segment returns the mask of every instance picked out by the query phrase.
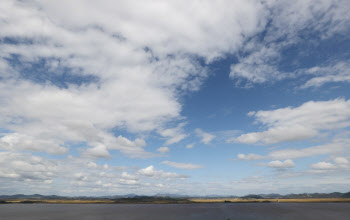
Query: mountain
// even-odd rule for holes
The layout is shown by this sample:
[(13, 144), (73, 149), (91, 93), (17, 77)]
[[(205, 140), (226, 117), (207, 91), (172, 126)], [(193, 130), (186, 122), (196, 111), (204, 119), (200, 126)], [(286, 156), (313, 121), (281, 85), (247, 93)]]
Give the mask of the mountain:
[(9, 195), (0, 195), (0, 200), (13, 200), (17, 199), (34, 200), (50, 200), (54, 199), (59, 200), (72, 200), (79, 199), (83, 200), (106, 199), (114, 200), (117, 199), (136, 199), (152, 197), (153, 198), (188, 198), (192, 197), (201, 198), (231, 198), (254, 199), (272, 199), (276, 198), (285, 199), (294, 199), (317, 198), (350, 198), (350, 192), (345, 193), (337, 192), (330, 193), (312, 193), (290, 194), (285, 195), (275, 194), (251, 194), (240, 197), (236, 196), (209, 195), (205, 196), (191, 196), (179, 194), (175, 194), (159, 193), (152, 196), (148, 196), (132, 194), (119, 195), (103, 196), (77, 196), (73, 197), (69, 196), (47, 195), (36, 194), (30, 195), (21, 194)]

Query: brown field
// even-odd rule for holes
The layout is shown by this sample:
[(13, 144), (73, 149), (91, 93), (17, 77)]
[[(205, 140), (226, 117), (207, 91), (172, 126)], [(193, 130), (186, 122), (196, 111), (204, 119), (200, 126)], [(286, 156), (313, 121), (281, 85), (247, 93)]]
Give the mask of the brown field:
[(194, 202), (187, 200), (162, 200), (142, 201), (132, 201), (104, 200), (40, 200), (30, 199), (26, 200), (24, 199), (20, 200), (7, 200), (3, 202), (5, 203), (18, 204), (42, 203), (49, 204), (183, 204), (194, 203)]
[(341, 202), (345, 203), (350, 202), (350, 198), (321, 198), (301, 199), (250, 199), (230, 198), (210, 199), (197, 198), (193, 198), (188, 200), (198, 203), (222, 203), (226, 202), (237, 203), (269, 203), (267, 202), (276, 203), (334, 203)]
[(7, 200), (6, 203), (39, 203), (58, 204), (110, 204), (114, 203), (114, 201), (108, 200)]

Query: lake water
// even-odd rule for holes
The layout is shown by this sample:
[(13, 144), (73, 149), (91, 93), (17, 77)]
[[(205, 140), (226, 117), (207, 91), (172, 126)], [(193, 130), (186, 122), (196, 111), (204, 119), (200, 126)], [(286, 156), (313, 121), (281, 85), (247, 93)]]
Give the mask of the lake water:
[(326, 219), (333, 219), (340, 220), (345, 219), (350, 220), (350, 203), (288, 203), (244, 204), (240, 203), (236, 204), (166, 204), (162, 205), (154, 204), (4, 204), (0, 205), (0, 220), (41, 220), (45, 219), (56, 220), (135, 220), (191, 220), (196, 219), (205, 220), (250, 219), (264, 219), (292, 220), (313, 219), (317, 220)]

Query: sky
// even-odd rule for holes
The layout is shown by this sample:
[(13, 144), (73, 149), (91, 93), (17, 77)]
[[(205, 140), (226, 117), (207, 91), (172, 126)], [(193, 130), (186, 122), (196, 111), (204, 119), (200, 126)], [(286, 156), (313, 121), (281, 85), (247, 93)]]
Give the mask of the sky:
[(350, 186), (350, 0), (226, 0), (214, 1), (106, 0), (100, 1), (78, 0), (29, 1), (1, 0), (0, 8), (0, 194), (51, 194), (73, 196), (95, 196), (135, 194), (144, 195), (167, 194), (196, 195), (241, 195), (257, 193), (349, 192)]

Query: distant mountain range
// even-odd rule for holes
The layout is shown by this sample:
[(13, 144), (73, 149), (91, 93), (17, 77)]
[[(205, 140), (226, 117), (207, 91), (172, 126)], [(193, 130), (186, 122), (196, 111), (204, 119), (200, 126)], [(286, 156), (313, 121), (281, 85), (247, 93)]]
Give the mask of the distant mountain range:
[(350, 192), (344, 193), (336, 192), (332, 192), (334, 193), (312, 193), (292, 194), (283, 195), (277, 194), (258, 194), (256, 195), (252, 194), (240, 197), (241, 198), (246, 198), (265, 199), (273, 199), (277, 198), (286, 199), (297, 199), (316, 198), (350, 198)]
[(291, 194), (284, 195), (276, 194), (251, 194), (244, 196), (238, 197), (240, 196), (223, 196), (219, 195), (197, 196), (192, 196), (176, 194), (156, 194), (153, 196), (148, 196), (132, 194), (121, 195), (101, 196), (78, 196), (74, 197), (53, 195), (43, 195), (39, 194), (27, 195), (22, 194), (8, 195), (0, 195), (0, 200), (24, 199), (47, 200), (72, 200), (79, 199), (83, 200), (106, 199), (110, 199), (133, 198), (143, 198), (147, 197), (160, 198), (165, 198), (163, 197), (170, 198), (231, 198), (254, 199), (273, 199), (277, 198), (284, 199), (294, 199), (317, 198), (350, 198), (350, 192), (344, 193), (336, 192), (331, 193), (313, 193)]

